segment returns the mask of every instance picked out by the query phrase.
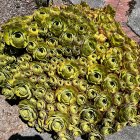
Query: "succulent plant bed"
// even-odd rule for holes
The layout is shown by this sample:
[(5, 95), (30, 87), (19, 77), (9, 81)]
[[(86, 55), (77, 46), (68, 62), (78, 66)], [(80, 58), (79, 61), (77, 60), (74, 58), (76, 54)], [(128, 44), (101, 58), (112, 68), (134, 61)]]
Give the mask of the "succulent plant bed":
[(140, 123), (139, 109), (140, 93), (139, 49), (139, 45), (132, 39), (127, 36), (123, 31), (120, 24), (114, 20), (115, 12), (109, 5), (103, 8), (91, 9), (85, 2), (75, 5), (56, 7), (41, 8), (37, 10), (31, 15), (12, 18), (6, 23), (2, 25), (2, 29), (0, 35), (1, 44), (0, 45), (0, 57), (1, 61), (0, 65), (1, 69), (0, 74), (0, 85), (2, 89), (2, 94), (9, 100), (14, 100), (18, 103), (20, 117), (31, 127), (33, 127), (41, 133), (46, 132), (54, 132), (54, 139), (62, 139), (71, 140), (79, 136), (83, 136), (87, 139), (92, 140), (97, 139), (102, 140), (105, 136), (121, 130), (125, 125), (134, 126)]

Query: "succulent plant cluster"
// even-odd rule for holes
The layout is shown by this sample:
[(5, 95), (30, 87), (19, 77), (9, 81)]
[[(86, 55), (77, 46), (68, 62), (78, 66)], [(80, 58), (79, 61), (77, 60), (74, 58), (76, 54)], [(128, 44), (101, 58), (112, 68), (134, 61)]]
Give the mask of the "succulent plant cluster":
[(41, 8), (35, 11), (32, 15), (13, 18), (3, 25), (0, 34), (0, 86), (2, 90), (2, 94), (9, 100), (15, 100), (19, 101), (19, 112), (22, 119), (31, 127), (35, 127), (38, 132), (53, 132), (57, 135), (53, 139), (62, 140), (71, 140), (78, 136), (85, 136), (89, 140), (103, 140), (106, 135), (111, 134), (120, 130), (127, 125), (136, 126), (140, 121), (140, 76), (139, 61), (140, 49), (138, 44), (127, 36), (122, 30), (120, 24), (114, 20), (115, 12), (109, 5), (103, 8), (97, 9), (92, 9), (85, 3), (80, 3), (82, 4), (68, 6)]

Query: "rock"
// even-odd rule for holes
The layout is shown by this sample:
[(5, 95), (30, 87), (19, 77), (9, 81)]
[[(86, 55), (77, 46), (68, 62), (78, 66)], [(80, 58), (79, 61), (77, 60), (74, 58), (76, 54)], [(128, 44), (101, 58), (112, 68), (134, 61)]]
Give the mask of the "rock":
[(133, 10), (132, 11), (132, 12), (129, 17), (128, 20), (128, 25), (136, 34), (140, 36), (140, 1), (139, 0), (135, 0), (136, 2), (136, 4)]
[(105, 0), (68, 0), (70, 1), (74, 4), (77, 4), (81, 2), (82, 1), (86, 2), (92, 7), (97, 7), (95, 8), (100, 7), (101, 7), (105, 4)]

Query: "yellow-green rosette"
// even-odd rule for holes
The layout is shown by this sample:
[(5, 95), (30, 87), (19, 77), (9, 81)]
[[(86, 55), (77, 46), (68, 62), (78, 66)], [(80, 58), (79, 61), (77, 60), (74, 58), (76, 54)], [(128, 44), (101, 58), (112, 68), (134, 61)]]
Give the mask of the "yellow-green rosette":
[(114, 120), (108, 118), (104, 118), (102, 121), (102, 126), (109, 127), (113, 127), (114, 123)]
[(105, 70), (103, 66), (101, 65), (97, 65), (95, 64), (91, 66), (88, 66), (88, 72), (86, 77), (89, 83), (94, 84), (100, 84), (103, 80), (105, 76)]
[(37, 46), (36, 48), (33, 52), (33, 58), (37, 60), (41, 60), (45, 59), (45, 58), (47, 54), (47, 50), (44, 44), (38, 44), (38, 48)]
[(89, 28), (88, 24), (83, 22), (84, 23), (76, 23), (75, 28), (76, 32), (80, 35), (84, 35), (87, 34), (87, 30), (88, 31), (90, 27)]
[(72, 114), (77, 114), (79, 110), (79, 106), (77, 104), (73, 104), (69, 106), (69, 112)]
[(86, 92), (87, 88), (88, 85), (86, 80), (82, 80), (80, 79), (78, 83), (78, 89), (83, 92)]
[(63, 32), (59, 38), (59, 41), (62, 45), (63, 46), (72, 44), (75, 40), (76, 42), (76, 38), (75, 33), (71, 30), (65, 30), (67, 31)]
[(44, 100), (40, 99), (39, 99), (36, 104), (38, 110), (44, 110), (46, 107), (46, 102)]
[(45, 120), (44, 130), (45, 129), (47, 131), (53, 131), (57, 133), (58, 132), (60, 132), (66, 129), (67, 125), (67, 121), (69, 120), (67, 120), (65, 115), (60, 113), (56, 113), (53, 115), (48, 116), (47, 120)]
[(34, 95), (36, 99), (40, 99), (43, 98), (46, 92), (45, 88), (41, 86), (39, 86), (34, 90), (33, 95)]
[(58, 101), (63, 103), (67, 105), (69, 105), (75, 103), (76, 101), (77, 90), (73, 87), (71, 86), (63, 86), (65, 87), (61, 87), (57, 89), (55, 95)]
[(114, 107), (109, 108), (106, 113), (106, 115), (105, 113), (106, 118), (110, 118), (108, 119), (113, 120), (118, 116), (118, 109), (117, 108), (113, 106)]
[(127, 122), (135, 119), (137, 115), (137, 109), (135, 105), (131, 104), (127, 104), (125, 105), (120, 109), (119, 114), (119, 121), (122, 122)]
[(84, 56), (88, 56), (92, 54), (92, 53), (96, 51), (95, 50), (96, 42), (92, 39), (86, 39), (82, 46), (81, 51), (81, 55)]
[(56, 36), (59, 36), (64, 30), (65, 32), (66, 26), (65, 28), (65, 24), (62, 18), (63, 17), (57, 16), (53, 16), (55, 17), (52, 17), (50, 22), (48, 26), (49, 26), (49, 30)]
[(46, 106), (47, 112), (50, 112), (48, 113), (53, 112), (55, 111), (55, 105), (53, 104), (47, 104)]
[(130, 101), (128, 102), (134, 103), (132, 104), (137, 105), (140, 100), (140, 89), (136, 89), (133, 91), (131, 91), (129, 97)]
[(6, 78), (3, 72), (0, 72), (0, 87), (2, 87), (6, 79)]
[(11, 100), (9, 99), (14, 99), (15, 95), (13, 89), (11, 88), (3, 88), (2, 90), (2, 94), (7, 98), (5, 99)]
[(78, 125), (80, 121), (80, 118), (78, 114), (73, 114), (70, 119), (71, 124), (76, 125)]
[(114, 53), (114, 51), (115, 50), (111, 49), (109, 50), (108, 50), (105, 56), (104, 61), (105, 66), (108, 68), (108, 71), (117, 71), (118, 73), (118, 69), (119, 71), (121, 64), (122, 66), (121, 62), (121, 59), (119, 55), (122, 55), (120, 53), (118, 54), (119, 53)]
[(77, 126), (69, 124), (68, 129), (72, 134), (74, 137), (77, 137), (81, 135), (82, 134), (82, 130), (81, 132), (80, 128), (77, 127)]
[(84, 105), (87, 101), (87, 97), (85, 93), (79, 93), (76, 98), (77, 104), (80, 106)]
[(22, 72), (23, 71), (27, 71), (29, 69), (30, 65), (28, 61), (24, 61), (20, 63), (19, 66)]
[(68, 131), (67, 130), (65, 131), (58, 132), (58, 138), (57, 136), (56, 140), (74, 140), (74, 136)]
[(53, 92), (51, 91), (47, 91), (44, 96), (44, 100), (48, 103), (54, 103), (55, 101), (55, 97)]
[(37, 43), (34, 38), (30, 38), (27, 46), (26, 49), (28, 53), (32, 53), (36, 50), (37, 44)]
[(109, 126), (106, 126), (102, 127), (100, 131), (102, 135), (106, 136), (111, 134), (114, 133), (115, 130), (111, 127)]
[(136, 77), (128, 71), (126, 70), (122, 70), (120, 76), (121, 74), (121, 77), (124, 81), (126, 85), (125, 89), (126, 88), (132, 90), (137, 86)]
[(35, 11), (33, 15), (34, 20), (38, 23), (40, 23), (44, 21), (45, 19), (49, 17), (49, 13), (46, 12), (48, 12), (46, 8), (40, 8), (40, 9)]
[(117, 47), (118, 46), (122, 46), (123, 45), (125, 40), (123, 36), (117, 33), (114, 33), (111, 37), (111, 43), (112, 45)]
[(38, 116), (42, 119), (47, 118), (47, 112), (44, 110), (40, 110), (38, 114)]
[(73, 79), (77, 77), (78, 75), (78, 71), (77, 66), (73, 64), (70, 62), (63, 62), (65, 63), (61, 63), (58, 68), (57, 71), (60, 76), (65, 79)]
[(32, 104), (28, 101), (30, 100), (25, 100), (27, 99), (20, 101), (18, 107), (19, 105), (19, 112), (21, 117), (26, 121), (32, 122), (37, 119), (37, 113), (35, 107), (36, 106), (30, 105)]
[(97, 95), (97, 99), (96, 97), (94, 101), (94, 106), (101, 111), (106, 111), (111, 107), (112, 101), (111, 103), (111, 98), (106, 94), (102, 94), (98, 96)]
[(100, 112), (95, 109), (91, 107), (87, 107), (83, 108), (80, 112), (80, 117), (81, 119), (86, 121), (90, 123), (96, 124), (99, 120), (99, 119), (101, 116)]
[(96, 131), (98, 130), (94, 130), (88, 134), (88, 140), (104, 140), (104, 137), (99, 133), (101, 132)]
[(103, 86), (104, 90), (108, 91), (110, 93), (114, 93), (118, 92), (120, 88), (119, 79), (117, 75), (111, 73), (109, 74), (108, 74), (106, 78), (105, 78), (103, 82)]
[(119, 123), (121, 122), (116, 122), (115, 125), (115, 131), (117, 132), (122, 130), (127, 124), (127, 122), (123, 122)]
[(136, 80), (137, 86), (140, 86), (140, 75), (139, 73), (136, 77)]
[(26, 25), (17, 23), (17, 24), (14, 25), (12, 24), (6, 27), (4, 35), (4, 40), (8, 46), (9, 45), (10, 45), (14, 47), (19, 49), (21, 48), (25, 48), (27, 46), (28, 42), (27, 34), (26, 29)]
[(119, 106), (124, 102), (123, 93), (121, 91), (120, 93), (118, 92), (116, 93), (115, 93), (113, 97), (113, 101), (114, 105)]
[(66, 114), (68, 114), (68, 109), (67, 105), (66, 105), (63, 103), (56, 103), (57, 111), (58, 109), (61, 113)]
[(38, 82), (39, 84), (43, 84), (47, 81), (47, 77), (46, 74), (40, 74), (38, 78)]
[(52, 49), (58, 46), (58, 39), (53, 37), (51, 37), (47, 39), (46, 42), (47, 45), (50, 49), (50, 54), (51, 56), (51, 51), (54, 51)]
[(37, 22), (32, 22), (28, 27), (29, 36), (38, 36), (39, 31), (38, 27)]
[(96, 48), (96, 51), (99, 56), (101, 56), (105, 54), (107, 50), (107, 49), (106, 45), (99, 43), (101, 44), (97, 44), (95, 48)]
[(87, 92), (87, 98), (90, 99), (95, 99), (99, 94), (100, 96), (101, 91), (100, 87), (95, 85), (88, 87)]
[(24, 83), (25, 84), (22, 83), (20, 84), (18, 86), (18, 84), (14, 87), (14, 91), (13, 89), (15, 95), (22, 99), (28, 98), (27, 99), (31, 98), (32, 95), (31, 90), (29, 85)]
[(85, 121), (81, 121), (80, 124), (80, 129), (81, 129), (83, 133), (87, 133), (91, 132), (91, 126), (89, 122)]
[(39, 74), (43, 73), (43, 70), (41, 66), (37, 63), (31, 63), (30, 66), (31, 71), (36, 75), (41, 75)]

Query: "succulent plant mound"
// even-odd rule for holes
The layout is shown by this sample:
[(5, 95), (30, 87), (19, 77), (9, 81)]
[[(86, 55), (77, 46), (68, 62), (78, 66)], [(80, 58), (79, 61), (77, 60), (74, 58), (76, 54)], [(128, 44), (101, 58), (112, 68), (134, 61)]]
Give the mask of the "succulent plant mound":
[(115, 12), (110, 5), (99, 9), (91, 9), (85, 2), (78, 5), (55, 7), (41, 8), (35, 11), (33, 15), (21, 17), (17, 17), (10, 19), (7, 23), (3, 24), (0, 34), (0, 86), (2, 90), (2, 94), (9, 100), (19, 100), (19, 113), (23, 120), (25, 120), (30, 127), (35, 127), (38, 132), (54, 131), (56, 135), (55, 139), (60, 140), (71, 140), (78, 136), (84, 136), (90, 140), (103, 140), (105, 136), (111, 134), (120, 130), (127, 125), (134, 126), (140, 123), (140, 62), (139, 64), (140, 47), (136, 42), (128, 37), (123, 31), (120, 24), (114, 20)]

